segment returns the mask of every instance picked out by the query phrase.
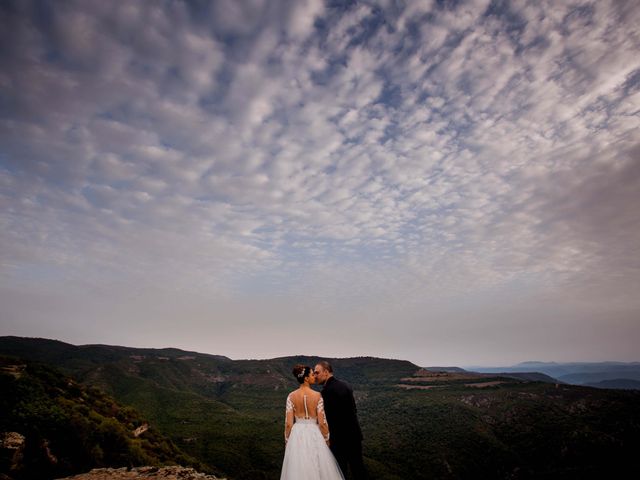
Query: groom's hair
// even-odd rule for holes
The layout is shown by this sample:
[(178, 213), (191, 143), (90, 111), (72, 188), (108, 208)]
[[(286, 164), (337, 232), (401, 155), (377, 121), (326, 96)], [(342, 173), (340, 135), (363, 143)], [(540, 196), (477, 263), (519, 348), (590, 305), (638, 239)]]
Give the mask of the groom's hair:
[(322, 360), (317, 363), (322, 367), (322, 368), (330, 373), (333, 373), (333, 369), (331, 365), (328, 361)]

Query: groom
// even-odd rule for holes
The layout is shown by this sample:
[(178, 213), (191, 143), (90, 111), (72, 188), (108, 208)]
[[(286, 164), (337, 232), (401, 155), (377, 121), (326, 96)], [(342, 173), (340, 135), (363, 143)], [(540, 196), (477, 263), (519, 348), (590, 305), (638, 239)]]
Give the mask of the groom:
[(349, 385), (335, 378), (332, 367), (327, 361), (320, 361), (315, 367), (314, 372), (317, 382), (323, 385), (322, 396), (324, 404), (325, 412), (330, 434), (330, 448), (346, 478), (349, 465), (354, 479), (355, 480), (367, 479), (363, 463), (362, 452), (362, 435), (357, 416), (357, 411), (352, 389)]

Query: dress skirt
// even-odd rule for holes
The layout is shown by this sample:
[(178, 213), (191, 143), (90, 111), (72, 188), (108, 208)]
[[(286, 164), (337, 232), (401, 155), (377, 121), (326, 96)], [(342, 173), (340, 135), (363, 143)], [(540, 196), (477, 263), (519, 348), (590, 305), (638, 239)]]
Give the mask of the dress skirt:
[(335, 458), (326, 443), (315, 419), (302, 420), (296, 419), (289, 436), (285, 452), (280, 480), (343, 480), (344, 478)]

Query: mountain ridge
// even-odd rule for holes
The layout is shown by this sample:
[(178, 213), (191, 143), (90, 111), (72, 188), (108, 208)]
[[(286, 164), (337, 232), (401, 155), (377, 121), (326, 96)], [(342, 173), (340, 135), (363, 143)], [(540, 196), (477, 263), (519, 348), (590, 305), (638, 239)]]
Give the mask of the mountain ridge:
[[(139, 347), (114, 344), (91, 343), (87, 344), (76, 344), (56, 339), (51, 339), (43, 337), (27, 337), (11, 335), (0, 336), (0, 341), (4, 342), (8, 341), (10, 342), (15, 341), (19, 343), (30, 342), (40, 342), (48, 344), (55, 344), (59, 346), (70, 347), (81, 349), (101, 348), (108, 349), (146, 352), (150, 353), (155, 352), (177, 353), (184, 354), (195, 354), (222, 360), (238, 362), (247, 362), (292, 359), (293, 358), (322, 359), (329, 358), (333, 360), (372, 359), (407, 362), (414, 363), (404, 359), (366, 355), (336, 357), (302, 354), (295, 354), (264, 358), (232, 358), (222, 355), (183, 349), (175, 347)], [(450, 368), (460, 368), (458, 367), (447, 367)]]
[[(581, 473), (585, 475), (610, 474), (614, 468), (635, 468), (635, 453), (640, 447), (640, 392), (598, 389), (554, 383), (543, 377), (526, 378), (533, 373), (479, 373), (445, 367), (421, 368), (409, 361), (368, 357), (331, 358), (337, 377), (352, 384), (364, 437), (365, 461), (373, 479), (392, 480), (403, 478), (463, 479), (488, 478), (508, 479), (554, 478)], [(283, 453), (283, 423), (286, 395), (299, 386), (291, 374), (293, 363), (312, 363), (320, 357), (302, 355), (264, 360), (227, 360), (178, 349), (165, 351), (94, 346), (87, 349), (25, 339), (0, 337), (0, 353), (11, 353), (51, 361), (63, 371), (85, 384), (99, 387), (125, 405), (138, 409), (161, 433), (168, 435), (178, 448), (204, 464), (216, 466), (232, 480), (278, 479)]]
[(607, 362), (569, 362), (565, 363), (553, 362), (523, 362), (516, 365), (505, 367), (474, 367), (474, 370), (483, 373), (491, 373), (496, 374), (500, 372), (507, 374), (511, 372), (521, 372), (523, 368), (531, 368), (555, 379), (559, 382), (577, 385), (593, 386), (597, 384), (603, 389), (605, 384), (598, 383), (610, 380), (628, 380), (632, 386), (634, 381), (640, 380), (640, 362), (625, 362), (609, 361)]

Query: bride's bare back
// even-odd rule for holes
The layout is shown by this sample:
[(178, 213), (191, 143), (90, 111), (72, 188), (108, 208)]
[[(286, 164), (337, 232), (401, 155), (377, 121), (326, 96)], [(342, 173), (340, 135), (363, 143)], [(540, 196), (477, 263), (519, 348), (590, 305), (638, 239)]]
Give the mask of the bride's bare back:
[(325, 441), (329, 441), (329, 430), (324, 411), (324, 405), (322, 397), (319, 393), (307, 388), (302, 387), (288, 394), (286, 405), (285, 438), (287, 442), (292, 427), (295, 421), (308, 420), (316, 420)]

